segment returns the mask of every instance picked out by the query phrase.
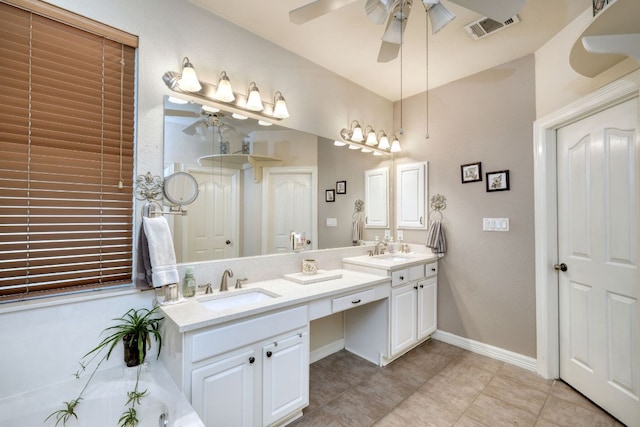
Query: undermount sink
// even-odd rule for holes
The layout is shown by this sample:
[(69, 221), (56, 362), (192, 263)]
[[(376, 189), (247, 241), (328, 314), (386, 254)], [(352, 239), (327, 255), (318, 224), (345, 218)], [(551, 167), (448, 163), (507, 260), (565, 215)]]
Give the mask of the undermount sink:
[(253, 290), (239, 291), (229, 291), (229, 294), (220, 295), (204, 300), (200, 300), (199, 303), (211, 311), (218, 311), (252, 304), (270, 300), (279, 296), (260, 289), (251, 289)]
[(385, 260), (393, 262), (398, 262), (405, 261), (411, 259), (411, 257), (407, 255), (391, 254), (384, 254), (382, 255), (374, 256), (374, 258), (379, 259)]

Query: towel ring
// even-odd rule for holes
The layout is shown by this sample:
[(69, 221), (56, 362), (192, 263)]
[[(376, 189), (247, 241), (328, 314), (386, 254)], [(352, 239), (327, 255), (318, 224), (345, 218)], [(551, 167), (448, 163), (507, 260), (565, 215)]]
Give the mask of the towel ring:
[(440, 215), (439, 216), (438, 220), (441, 221), (443, 220), (443, 215), (441, 211), (439, 210), (434, 210), (429, 213), (429, 220), (432, 221), (433, 221), (432, 214), (436, 213), (436, 214)]

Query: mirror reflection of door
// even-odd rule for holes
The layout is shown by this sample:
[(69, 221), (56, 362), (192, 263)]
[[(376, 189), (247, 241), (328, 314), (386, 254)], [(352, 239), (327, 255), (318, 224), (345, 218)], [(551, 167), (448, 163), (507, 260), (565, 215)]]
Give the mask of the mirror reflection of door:
[(281, 253), (292, 252), (290, 237), (292, 232), (305, 234), (308, 243), (304, 250), (317, 249), (317, 169), (313, 167), (280, 167), (265, 169), (263, 196), (263, 253)]
[(213, 173), (201, 172), (190, 172), (198, 182), (199, 195), (195, 202), (189, 206), (187, 216), (181, 217), (175, 222), (174, 239), (180, 242), (176, 250), (177, 262), (187, 261), (192, 262), (235, 257), (239, 256), (239, 232), (237, 219), (239, 210), (239, 171), (235, 170), (217, 168)]

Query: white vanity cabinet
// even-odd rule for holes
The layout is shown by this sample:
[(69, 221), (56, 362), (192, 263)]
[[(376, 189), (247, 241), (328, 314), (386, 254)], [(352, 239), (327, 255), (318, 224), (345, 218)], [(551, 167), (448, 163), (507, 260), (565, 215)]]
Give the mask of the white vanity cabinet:
[(428, 188), (427, 182), (428, 170), (428, 166), (427, 162), (418, 162), (420, 163), (402, 164), (397, 166), (396, 172), (397, 180), (396, 202), (395, 204), (396, 208), (397, 228), (426, 229), (425, 200), (426, 196), (424, 188)]
[(433, 262), (398, 270), (391, 272), (392, 278), (392, 285), (390, 305), (390, 345), (388, 361), (391, 361), (423, 341), (437, 330), (437, 263)]
[(364, 203), (365, 215), (365, 228), (388, 228), (389, 224), (389, 169), (385, 167), (376, 169), (368, 170), (364, 171), (365, 185), (365, 199)]
[(247, 427), (279, 425), (300, 415), (303, 408), (308, 405), (309, 375), (309, 339), (307, 306), (301, 306), (260, 316), (187, 332), (180, 334), (169, 326), (165, 331), (167, 349), (163, 352), (176, 355), (164, 362), (206, 426), (240, 426)]

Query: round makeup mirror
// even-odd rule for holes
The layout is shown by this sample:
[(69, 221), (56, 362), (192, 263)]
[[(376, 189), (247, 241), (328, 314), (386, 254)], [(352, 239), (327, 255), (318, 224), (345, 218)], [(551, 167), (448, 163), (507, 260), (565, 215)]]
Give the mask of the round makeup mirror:
[(198, 184), (195, 178), (191, 175), (185, 172), (176, 172), (164, 179), (164, 195), (167, 200), (174, 205), (184, 206), (192, 203), (198, 198)]

